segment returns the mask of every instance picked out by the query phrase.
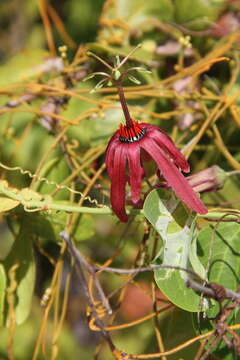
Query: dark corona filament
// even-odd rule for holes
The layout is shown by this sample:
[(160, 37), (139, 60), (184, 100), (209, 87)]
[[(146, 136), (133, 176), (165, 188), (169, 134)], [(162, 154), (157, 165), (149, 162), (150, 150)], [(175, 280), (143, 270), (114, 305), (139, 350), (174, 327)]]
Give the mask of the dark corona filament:
[(132, 143), (133, 142), (138, 141), (143, 138), (143, 137), (145, 133), (145, 129), (142, 129), (142, 127), (136, 121), (132, 120), (132, 125), (130, 128), (129, 126), (120, 124), (119, 134), (120, 132), (119, 140), (122, 142)]

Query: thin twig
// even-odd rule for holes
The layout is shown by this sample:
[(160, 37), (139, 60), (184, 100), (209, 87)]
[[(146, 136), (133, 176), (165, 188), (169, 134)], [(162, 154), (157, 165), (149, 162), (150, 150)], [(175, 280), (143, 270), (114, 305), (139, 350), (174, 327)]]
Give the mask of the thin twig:
[(91, 276), (95, 284), (97, 291), (102, 303), (107, 311), (107, 312), (110, 316), (112, 314), (112, 310), (109, 303), (107, 298), (106, 297), (98, 279), (95, 273), (94, 269), (85, 259), (81, 254), (73, 245), (69, 236), (66, 231), (64, 231), (60, 233), (60, 235), (65, 242), (67, 243), (69, 251), (78, 265), (82, 266), (86, 267), (85, 268)]
[[(102, 271), (120, 274), (136, 274), (144, 272), (160, 270), (161, 269), (167, 269), (178, 270), (186, 272), (191, 275), (200, 280), (203, 281), (198, 274), (188, 269), (181, 267), (177, 266), (165, 265), (153, 265), (148, 267), (144, 267), (132, 269), (124, 269), (109, 267), (104, 267), (96, 265), (92, 266), (88, 263), (86, 261), (79, 252), (73, 245), (70, 241), (69, 237), (66, 237), (65, 231), (60, 234), (64, 240), (68, 244), (70, 252), (78, 263), (82, 264), (83, 263), (88, 269), (92, 269), (88, 271), (97, 271), (101, 270)], [(204, 286), (189, 277), (187, 280), (186, 285), (196, 291), (210, 298), (216, 299), (217, 295), (215, 290), (211, 287), (211, 283), (206, 283), (206, 286)], [(225, 290), (225, 299), (237, 300), (240, 299), (240, 294), (237, 293), (229, 289), (224, 288)]]
[(96, 325), (100, 330), (100, 332), (108, 344), (112, 352), (113, 352), (117, 349), (113, 343), (108, 331), (105, 330), (105, 326), (102, 320), (99, 318), (98, 313), (89, 292), (89, 288), (88, 287), (86, 278), (83, 271), (82, 267), (83, 263), (87, 270), (89, 271), (90, 269), (90, 264), (87, 264), (83, 257), (80, 257), (78, 252), (78, 256), (76, 258), (76, 250), (73, 245), (72, 246), (71, 240), (67, 233), (65, 231), (60, 234), (60, 235), (67, 244), (70, 252), (76, 262), (75, 267), (76, 267), (76, 271), (82, 286), (83, 290), (83, 295), (88, 305), (91, 310), (92, 315), (95, 319), (95, 323)]

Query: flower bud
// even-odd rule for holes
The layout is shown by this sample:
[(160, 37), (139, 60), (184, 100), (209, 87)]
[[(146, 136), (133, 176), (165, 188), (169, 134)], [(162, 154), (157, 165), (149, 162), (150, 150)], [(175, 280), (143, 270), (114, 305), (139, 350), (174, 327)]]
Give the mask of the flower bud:
[(205, 192), (216, 191), (222, 188), (223, 187), (228, 176), (228, 174), (222, 169), (218, 166), (214, 165), (201, 171), (193, 175), (187, 177), (187, 181), (188, 180), (190, 184), (196, 192)]

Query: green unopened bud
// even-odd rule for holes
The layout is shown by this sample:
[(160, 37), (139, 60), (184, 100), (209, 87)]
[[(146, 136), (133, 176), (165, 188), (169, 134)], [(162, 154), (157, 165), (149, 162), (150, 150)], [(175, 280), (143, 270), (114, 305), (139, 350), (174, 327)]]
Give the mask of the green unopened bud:
[(120, 66), (120, 59), (119, 55), (116, 55), (116, 66)]
[(82, 81), (84, 82), (95, 77), (96, 74), (94, 73), (91, 74), (85, 77)]
[(105, 79), (101, 81), (90, 91), (90, 94), (94, 93), (98, 90), (99, 90), (103, 87), (105, 80)]
[(145, 69), (147, 68), (139, 67), (134, 67), (134, 70), (144, 73), (150, 73), (148, 74), (152, 73), (152, 71)]
[(113, 76), (115, 80), (118, 80), (120, 78), (121, 74), (122, 73), (118, 70), (114, 70)]
[(205, 192), (216, 191), (222, 188), (223, 187), (228, 176), (228, 174), (222, 169), (218, 166), (214, 165), (186, 178), (190, 184), (196, 192)]
[(132, 75), (128, 75), (129, 80), (134, 83), (138, 85), (142, 83), (141, 82), (133, 76)]

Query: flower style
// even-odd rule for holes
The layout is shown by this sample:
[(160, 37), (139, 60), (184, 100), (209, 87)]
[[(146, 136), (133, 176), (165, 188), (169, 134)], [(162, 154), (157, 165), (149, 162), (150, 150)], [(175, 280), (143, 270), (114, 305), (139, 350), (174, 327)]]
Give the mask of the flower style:
[(125, 189), (128, 181), (131, 189), (131, 198), (134, 205), (137, 206), (141, 199), (141, 184), (144, 173), (143, 163), (147, 158), (151, 158), (155, 161), (160, 172), (163, 176), (170, 187), (175, 191), (176, 195), (184, 201), (189, 208), (201, 214), (207, 213), (207, 209), (201, 201), (187, 180), (182, 174), (181, 171), (186, 173), (190, 171), (189, 164), (182, 154), (176, 147), (170, 138), (161, 129), (156, 126), (145, 123), (139, 123), (131, 119), (126, 103), (122, 88), (118, 88), (119, 95), (126, 121), (126, 125), (121, 124), (119, 130), (115, 132), (109, 142), (106, 152), (106, 163), (109, 176), (111, 180), (111, 199), (112, 209), (122, 222), (127, 222), (128, 219), (125, 208)]

